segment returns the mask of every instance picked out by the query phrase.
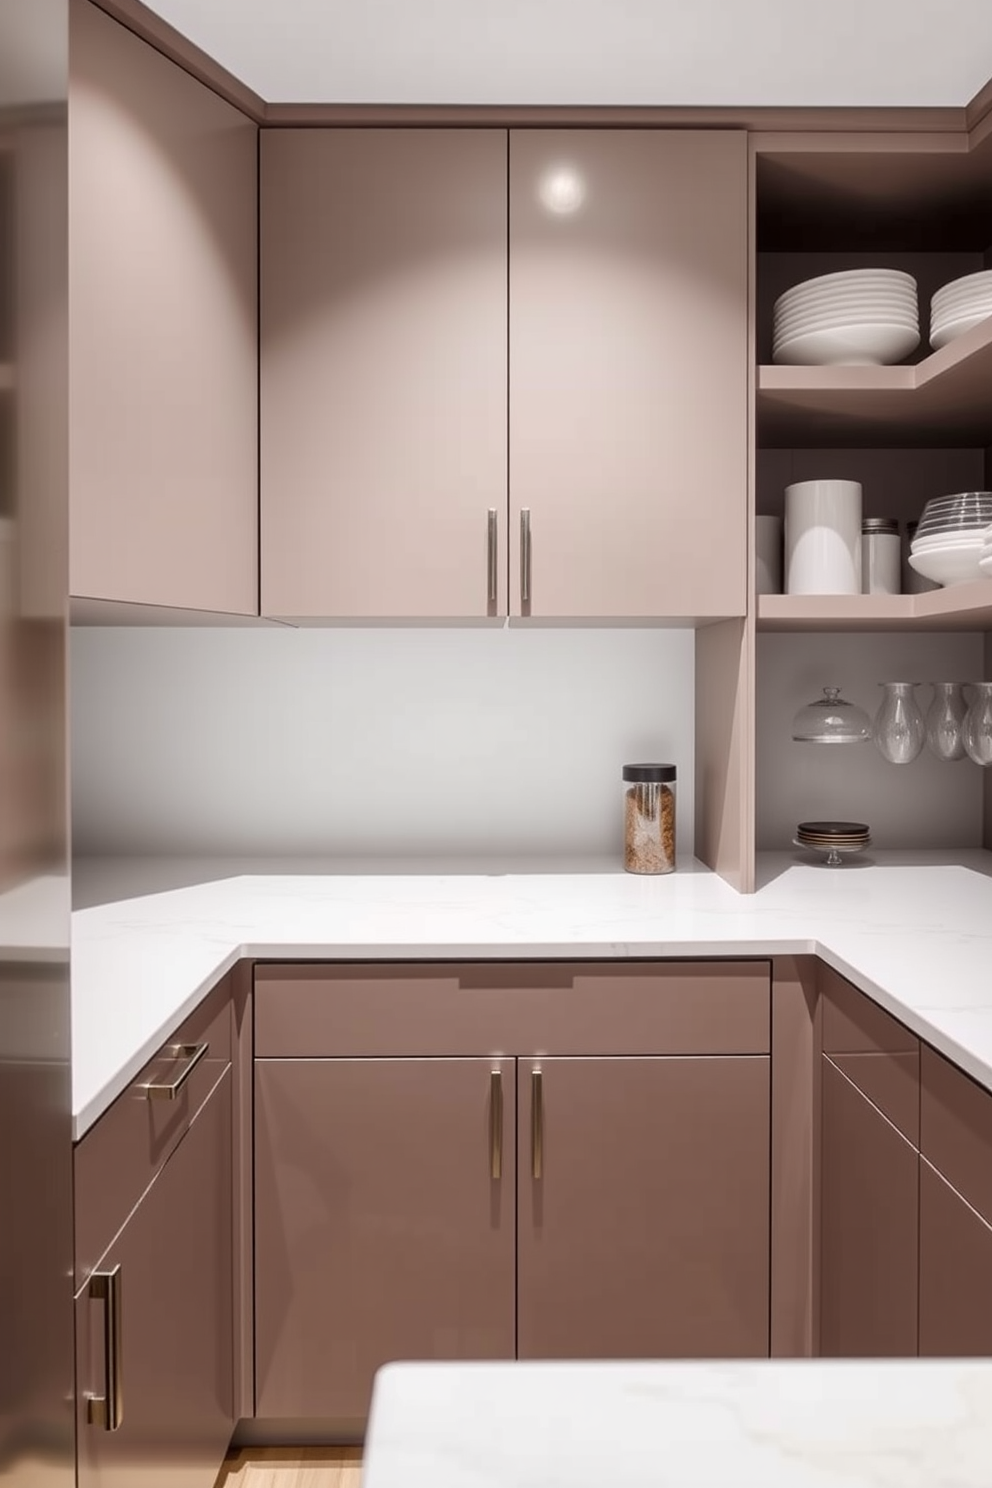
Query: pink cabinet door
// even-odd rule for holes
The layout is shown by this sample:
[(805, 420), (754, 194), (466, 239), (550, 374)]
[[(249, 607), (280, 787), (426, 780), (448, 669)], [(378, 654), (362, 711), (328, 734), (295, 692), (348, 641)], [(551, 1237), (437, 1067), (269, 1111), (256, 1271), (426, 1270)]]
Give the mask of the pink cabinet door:
[(71, 594), (85, 597), (248, 614), (257, 614), (257, 129), (253, 122), (92, 4), (79, 1), (70, 10), (70, 145), (69, 149)]
[(921, 1356), (992, 1356), (992, 1227), (922, 1158), (920, 1165), (920, 1219), (919, 1352)]
[[(731, 616), (745, 613), (745, 548), (748, 407), (746, 138), (739, 131), (637, 130), (510, 130), (510, 471), (511, 611), (536, 616)], [(522, 513), (530, 511), (530, 559), (521, 549)], [(529, 565), (529, 600), (521, 596), (520, 581)]]
[(256, 1412), (259, 1417), (320, 1417), (343, 1430), (361, 1430), (367, 1415), (374, 1371), (389, 1359), (508, 1359), (514, 1356), (515, 1104), (514, 1062), (479, 1059), (265, 1059), (257, 1061), (255, 1130)]
[(917, 1329), (919, 1161), (918, 1151), (826, 1057), (822, 1059), (820, 1299), (820, 1355), (825, 1356), (913, 1356), (918, 1352)]
[(518, 1300), (518, 1354), (520, 1358), (589, 1358), (767, 1356), (769, 1347), (769, 1058), (753, 1057), (560, 1059), (520, 1060)]
[[(134, 1484), (168, 1481), (169, 1488), (212, 1488), (234, 1427), (233, 1364), (232, 1181), (231, 1075), (228, 1069), (97, 1268), (97, 1275), (116, 1272), (118, 1326), (113, 1327), (113, 1298), (95, 1296), (92, 1277), (76, 1300), (77, 1406), (77, 1480), (80, 1488), (134, 1488)], [(91, 1419), (90, 1397), (118, 1399), (122, 1418), (116, 1431)], [(117, 1391), (107, 1388), (116, 1364)], [(86, 1194), (76, 1194), (77, 1205), (86, 1203)]]
[[(482, 617), (505, 612), (506, 562), (507, 139), (504, 129), (265, 129), (261, 142), (261, 584), (263, 614), (294, 617)], [(494, 548), (490, 549), (490, 511), (495, 512)]]

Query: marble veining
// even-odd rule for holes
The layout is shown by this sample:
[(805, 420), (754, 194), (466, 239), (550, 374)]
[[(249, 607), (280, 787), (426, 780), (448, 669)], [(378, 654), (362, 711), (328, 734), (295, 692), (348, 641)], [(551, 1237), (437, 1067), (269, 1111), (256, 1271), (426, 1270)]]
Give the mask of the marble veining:
[(257, 874), (229, 877), (78, 910), (72, 917), (73, 1102), (75, 1135), (81, 1136), (206, 993), (241, 956), (319, 959), (586, 958), (817, 954), (992, 1091), (992, 853), (900, 855), (832, 870), (783, 855), (761, 859), (759, 892), (744, 897), (696, 863), (691, 871), (650, 879), (615, 871), (484, 874)]
[(811, 1361), (389, 1364), (377, 1376), (366, 1443), (363, 1488), (603, 1488), (863, 1488), (989, 1488), (992, 1457), (992, 1363), (981, 1361)]

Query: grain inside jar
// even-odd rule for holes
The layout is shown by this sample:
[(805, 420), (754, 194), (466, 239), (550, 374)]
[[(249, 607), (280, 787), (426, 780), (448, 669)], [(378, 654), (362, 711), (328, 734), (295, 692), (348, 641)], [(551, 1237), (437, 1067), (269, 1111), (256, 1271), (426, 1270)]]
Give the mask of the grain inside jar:
[(644, 763), (624, 765), (625, 807), (624, 865), (627, 871), (644, 874), (661, 874), (674, 871), (676, 864), (676, 799), (675, 794), (676, 766), (669, 764)]

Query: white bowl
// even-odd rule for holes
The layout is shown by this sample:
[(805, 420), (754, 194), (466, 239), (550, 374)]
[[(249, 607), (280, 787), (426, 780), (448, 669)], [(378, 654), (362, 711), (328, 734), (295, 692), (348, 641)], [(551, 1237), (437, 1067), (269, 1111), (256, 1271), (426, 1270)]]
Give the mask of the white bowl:
[(917, 347), (920, 337), (913, 327), (869, 324), (857, 324), (815, 330), (780, 343), (773, 351), (773, 362), (790, 365), (882, 365), (900, 361)]
[(952, 322), (946, 323), (931, 331), (929, 340), (931, 347), (937, 350), (962, 335), (988, 318), (992, 312), (984, 311)]
[(787, 332), (800, 333), (826, 325), (841, 324), (881, 323), (906, 325), (918, 329), (920, 321), (915, 309), (907, 310), (892, 309), (874, 303), (859, 307), (847, 306), (839, 309), (797, 314), (786, 318), (776, 319), (774, 323), (774, 335), (781, 339)]
[(932, 536), (925, 536), (921, 538), (914, 538), (910, 546), (911, 552), (926, 552), (960, 545), (980, 547), (985, 543), (978, 528), (973, 533), (963, 529), (956, 529), (946, 535)]
[(981, 574), (992, 579), (992, 552), (989, 555), (981, 557), (978, 564)]
[(982, 576), (981, 561), (981, 545), (962, 543), (927, 552), (910, 552), (908, 562), (914, 570), (946, 587), (973, 581)]
[(932, 296), (931, 305), (938, 306), (972, 294), (992, 293), (992, 270), (984, 270), (959, 277), (936, 290)]
[(941, 302), (931, 302), (931, 318), (936, 321), (947, 319), (985, 307), (992, 303), (992, 288), (960, 295), (959, 297)]
[(917, 291), (917, 283), (913, 276), (903, 271), (879, 268), (842, 271), (817, 276), (790, 287), (778, 297), (778, 303), (789, 304), (796, 298), (823, 290), (831, 291), (870, 286), (902, 287), (909, 290), (915, 295)]
[[(876, 306), (887, 310), (894, 309), (905, 313), (918, 314), (918, 302), (914, 295), (897, 295), (882, 291), (864, 291), (860, 292), (846, 292), (842, 295), (827, 295), (812, 297), (787, 304), (776, 303), (773, 310), (775, 321), (781, 321), (801, 315)], [(952, 307), (951, 313), (956, 312), (957, 307)]]

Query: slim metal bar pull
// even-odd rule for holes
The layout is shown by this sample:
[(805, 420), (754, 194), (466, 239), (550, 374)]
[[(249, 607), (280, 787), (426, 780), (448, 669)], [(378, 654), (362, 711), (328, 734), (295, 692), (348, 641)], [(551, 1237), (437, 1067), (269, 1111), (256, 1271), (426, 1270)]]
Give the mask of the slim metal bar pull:
[(110, 1271), (92, 1273), (88, 1286), (89, 1298), (104, 1302), (104, 1359), (105, 1387), (103, 1396), (90, 1396), (87, 1400), (87, 1422), (110, 1432), (118, 1431), (123, 1422), (122, 1333), (121, 1268), (120, 1263)]
[(174, 1058), (188, 1061), (176, 1079), (165, 1084), (147, 1083), (143, 1087), (148, 1100), (175, 1100), (184, 1085), (198, 1064), (209, 1053), (209, 1042), (198, 1045), (185, 1045), (181, 1044), (170, 1046), (169, 1053)]
[(496, 1066), (491, 1071), (490, 1096), (490, 1171), (492, 1180), (500, 1180), (502, 1176), (503, 1120), (503, 1105), (502, 1072), (500, 1067)]
[(495, 604), (498, 597), (498, 519), (497, 508), (488, 508), (487, 547), (488, 601)]
[(543, 1128), (544, 1124), (543, 1103), (543, 1083), (541, 1067), (537, 1066), (532, 1070), (531, 1081), (532, 1104), (531, 1119), (531, 1141), (532, 1175), (534, 1179), (541, 1179), (543, 1175)]
[(522, 508), (520, 514), (520, 579), (521, 603), (525, 605), (530, 603), (531, 593), (531, 540), (530, 509)]

